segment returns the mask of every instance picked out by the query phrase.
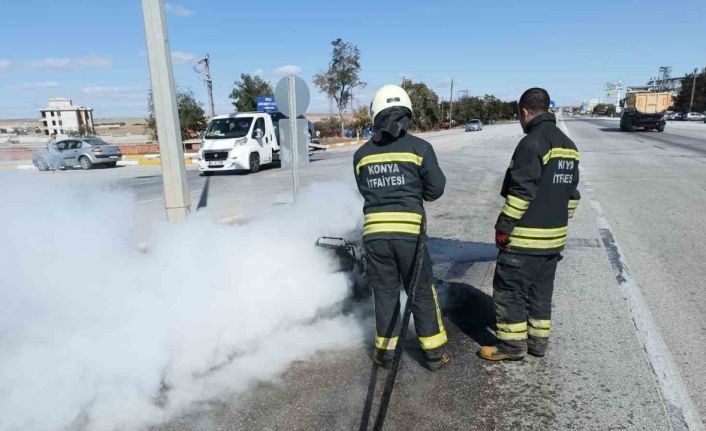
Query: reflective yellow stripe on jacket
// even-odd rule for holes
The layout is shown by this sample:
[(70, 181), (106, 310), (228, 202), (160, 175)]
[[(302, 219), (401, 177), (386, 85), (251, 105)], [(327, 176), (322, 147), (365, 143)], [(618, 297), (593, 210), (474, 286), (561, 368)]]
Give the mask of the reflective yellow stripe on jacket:
[(551, 148), (543, 157), (543, 164), (546, 165), (551, 159), (558, 158), (571, 159), (579, 161), (580, 157), (578, 151), (573, 149), (561, 148)]
[(568, 230), (567, 226), (556, 228), (531, 228), (516, 226), (510, 235), (510, 246), (518, 248), (541, 249), (550, 249), (563, 247), (566, 243), (567, 239)]
[(376, 213), (370, 213), (365, 215), (363, 236), (378, 233), (402, 233), (414, 235), (419, 235), (421, 232), (422, 215), (411, 212), (380, 212)]
[(526, 211), (529, 207), (529, 201), (527, 201), (518, 197), (510, 195), (507, 195), (506, 202), (501, 211), (503, 213), (512, 218), (517, 219), (521, 219), (524, 215)]
[(361, 159), (356, 166), (356, 174), (359, 174), (362, 167), (369, 164), (378, 163), (405, 162), (412, 163), (418, 166), (421, 166), (423, 161), (423, 157), (417, 155), (417, 154), (409, 152), (391, 152), (387, 153), (375, 154), (366, 156)]

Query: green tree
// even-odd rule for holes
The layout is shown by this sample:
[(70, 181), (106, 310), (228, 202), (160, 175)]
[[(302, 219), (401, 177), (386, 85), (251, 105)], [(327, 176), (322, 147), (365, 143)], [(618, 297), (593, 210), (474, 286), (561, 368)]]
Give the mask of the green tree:
[(464, 123), (472, 119), (479, 119), (483, 116), (484, 108), (484, 101), (478, 97), (473, 97), (465, 95), (467, 96), (462, 96), (454, 102), (453, 116), (455, 120)]
[(502, 119), (514, 119), (519, 118), (519, 106), (517, 101), (515, 100), (509, 102), (503, 102), (503, 114)]
[(412, 117), (412, 128), (419, 130), (430, 130), (436, 127), (439, 120), (437, 107), (439, 102), (438, 95), (425, 84), (421, 82), (414, 83), (410, 80), (403, 80), (402, 87), (406, 89), (412, 103), (413, 116)]
[(261, 77), (257, 75), (241, 74), (241, 80), (235, 82), (235, 86), (229, 97), (235, 107), (236, 111), (240, 112), (255, 111), (257, 107), (256, 97), (261, 96), (265, 96), (274, 94), (273, 89), (269, 82), (265, 81)]
[[(688, 112), (691, 104), (691, 96), (694, 79), (694, 74), (690, 74), (682, 79), (682, 84), (680, 92), (675, 100), (675, 109), (682, 112)], [(694, 101), (691, 110), (697, 112), (702, 112), (706, 110), (706, 70), (703, 70), (701, 74), (696, 74), (696, 84), (694, 94)]]
[(461, 122), (466, 122), (472, 119), (479, 119), (483, 120), (492, 119), (516, 119), (518, 110), (517, 101), (504, 102), (493, 95), (486, 94), (482, 97), (472, 96), (462, 96), (454, 102), (453, 111), (454, 120)]
[(592, 111), (593, 116), (594, 115), (606, 115), (607, 109), (608, 109), (608, 105), (600, 103), (596, 105), (595, 105)]
[(366, 107), (362, 106), (358, 108), (353, 112), (351, 125), (354, 129), (360, 131), (362, 134), (362, 130), (372, 124), (372, 120), (370, 116), (370, 110)]
[(340, 132), (341, 126), (340, 119), (335, 117), (326, 117), (315, 123), (315, 129), (320, 132), (321, 136), (325, 138), (336, 136)]
[(485, 119), (490, 118), (497, 119), (502, 117), (503, 113), (503, 102), (499, 99), (492, 95), (485, 94), (483, 98), (483, 107), (482, 118)]
[(314, 83), (328, 98), (334, 102), (338, 110), (341, 126), (341, 136), (343, 136), (344, 130), (344, 117), (343, 113), (350, 103), (352, 98), (352, 90), (359, 87), (363, 87), (367, 84), (362, 82), (359, 77), (361, 68), (360, 61), (360, 52), (358, 47), (339, 38), (330, 43), (333, 47), (329, 64), (328, 69), (324, 72), (314, 75)]
[[(207, 123), (207, 119), (202, 104), (196, 101), (193, 91), (189, 90), (177, 89), (176, 95), (181, 135), (182, 139), (189, 139), (192, 134), (205, 130)], [(150, 89), (148, 92), (148, 111), (149, 115), (146, 120), (147, 124), (147, 128), (151, 130), (153, 139), (158, 140), (152, 93)]]

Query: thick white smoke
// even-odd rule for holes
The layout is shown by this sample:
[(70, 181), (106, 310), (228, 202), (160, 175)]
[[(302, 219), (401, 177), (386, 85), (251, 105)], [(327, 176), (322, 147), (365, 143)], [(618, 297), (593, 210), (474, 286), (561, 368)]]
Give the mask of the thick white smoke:
[(199, 215), (179, 225), (160, 225), (150, 235), (147, 252), (138, 250), (130, 236), (134, 207), (132, 196), (128, 192), (104, 191), (94, 186), (68, 191), (41, 181), (11, 181), (7, 175), (0, 190), (0, 260), (3, 273), (0, 282), (0, 430), (131, 430), (162, 421), (188, 408), (194, 402), (241, 390), (259, 380), (272, 378), (293, 360), (304, 358), (317, 350), (349, 347), (362, 341), (364, 331), (355, 319), (331, 312), (347, 295), (349, 286), (345, 275), (335, 272), (336, 263), (330, 254), (312, 246), (317, 235), (345, 235), (359, 225), (361, 204), (355, 190), (343, 185), (319, 185), (305, 191), (296, 207), (282, 207), (280, 212), (237, 227), (218, 225)]

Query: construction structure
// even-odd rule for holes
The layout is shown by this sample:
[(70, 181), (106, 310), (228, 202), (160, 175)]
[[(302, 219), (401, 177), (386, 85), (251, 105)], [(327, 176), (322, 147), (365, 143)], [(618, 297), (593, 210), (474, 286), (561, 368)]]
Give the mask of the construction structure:
[(39, 122), (43, 134), (48, 136), (52, 134), (59, 136), (65, 135), (71, 132), (75, 132), (84, 135), (95, 134), (95, 130), (93, 118), (93, 109), (82, 106), (75, 106), (69, 98), (58, 97), (49, 100), (47, 108), (41, 109)]

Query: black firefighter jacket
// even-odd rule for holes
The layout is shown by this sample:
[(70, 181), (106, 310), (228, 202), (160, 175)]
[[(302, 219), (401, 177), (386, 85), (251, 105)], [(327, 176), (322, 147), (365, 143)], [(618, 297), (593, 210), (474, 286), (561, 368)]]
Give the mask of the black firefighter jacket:
[(527, 134), (520, 142), (516, 148), (502, 186), (501, 195), (506, 199), (495, 227), (497, 231), (510, 235), (510, 241), (505, 250), (516, 253), (527, 254), (551, 254), (560, 252), (566, 244), (568, 228), (568, 219), (572, 217), (580, 198), (577, 188), (579, 180), (579, 154), (575, 145), (556, 125), (556, 118), (549, 113), (536, 116), (526, 127)]
[(354, 156), (354, 172), (359, 190), (364, 199), (364, 240), (385, 239), (416, 239), (421, 231), (422, 219), (424, 212), (423, 201), (434, 201), (443, 195), (446, 179), (438, 164), (434, 150), (427, 141), (403, 132), (398, 138), (391, 137), (377, 142), (370, 140), (357, 150)]

